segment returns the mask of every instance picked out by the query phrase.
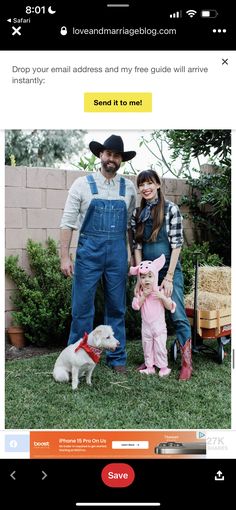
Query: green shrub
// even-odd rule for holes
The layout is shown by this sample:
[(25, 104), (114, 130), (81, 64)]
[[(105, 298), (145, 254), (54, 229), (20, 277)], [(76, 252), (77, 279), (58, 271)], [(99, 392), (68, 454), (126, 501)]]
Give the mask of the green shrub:
[(6, 262), (5, 269), (7, 274), (16, 285), (16, 291), (12, 297), (12, 301), (17, 310), (12, 312), (13, 323), (20, 325), (24, 328), (25, 336), (30, 342), (39, 345), (50, 344), (48, 345), (66, 343), (70, 321), (71, 307), (71, 279), (64, 277), (60, 270), (60, 260), (58, 255), (56, 242), (49, 238), (45, 248), (39, 243), (29, 240), (27, 243), (27, 253), (32, 274), (30, 275), (22, 268), (18, 264), (18, 256), (12, 256), (6, 257)]
[(209, 242), (204, 242), (200, 244), (195, 243), (190, 246), (184, 246), (181, 251), (181, 263), (184, 276), (184, 295), (188, 294), (191, 290), (193, 286), (195, 270), (196, 252), (198, 253), (198, 261), (199, 265), (206, 265), (215, 266), (222, 265), (222, 258), (220, 258), (218, 254), (214, 254), (210, 253), (210, 249)]
[(228, 166), (216, 167), (214, 174), (206, 174), (202, 173), (198, 178), (192, 178), (188, 177), (188, 182), (191, 186), (191, 195), (182, 198), (182, 204), (187, 205), (190, 211), (192, 220), (195, 224), (196, 228), (201, 231), (201, 237), (203, 241), (208, 241), (211, 254), (217, 253), (223, 259), (223, 263), (227, 265), (231, 265), (231, 251), (229, 248), (231, 244), (231, 168)]
[[(11, 298), (16, 310), (12, 312), (13, 323), (22, 326), (24, 329), (26, 338), (32, 343), (39, 345), (45, 345), (66, 344), (68, 338), (71, 318), (71, 302), (72, 282), (71, 278), (67, 278), (60, 272), (60, 259), (58, 254), (56, 242), (49, 238), (45, 248), (39, 243), (29, 240), (27, 243), (27, 252), (31, 273), (30, 275), (19, 265), (18, 256), (12, 256), (6, 257), (5, 269), (6, 273), (16, 285), (16, 291)], [(133, 296), (133, 291), (136, 280), (135, 278), (129, 278), (127, 285), (127, 303), (126, 320), (127, 338), (135, 338), (140, 337), (140, 314), (131, 310), (131, 304)], [(102, 279), (98, 284), (95, 300), (95, 310), (94, 327), (104, 322), (104, 289)]]

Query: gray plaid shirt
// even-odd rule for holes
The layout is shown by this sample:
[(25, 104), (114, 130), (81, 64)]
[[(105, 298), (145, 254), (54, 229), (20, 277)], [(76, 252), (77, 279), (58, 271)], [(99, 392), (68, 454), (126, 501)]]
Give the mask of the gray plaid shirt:
[[(169, 241), (172, 249), (179, 248), (177, 247), (182, 247), (183, 243), (183, 219), (180, 213), (179, 207), (177, 205), (170, 201), (165, 200), (165, 204), (167, 205), (164, 221), (165, 221), (166, 229)], [(137, 220), (136, 215), (138, 209), (136, 208), (132, 215), (131, 222), (131, 226), (133, 234), (135, 238)], [(142, 244), (134, 242), (134, 249), (142, 249)]]

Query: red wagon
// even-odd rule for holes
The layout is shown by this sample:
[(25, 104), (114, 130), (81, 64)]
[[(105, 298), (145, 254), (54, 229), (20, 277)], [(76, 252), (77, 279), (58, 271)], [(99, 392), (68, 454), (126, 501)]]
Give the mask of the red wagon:
[[(196, 255), (195, 264), (195, 275), (194, 298), (194, 308), (186, 308), (186, 313), (189, 319), (190, 324), (192, 328), (192, 352), (207, 352), (215, 354), (219, 363), (223, 363), (225, 355), (224, 351), (224, 347), (231, 339), (231, 307), (227, 308), (211, 310), (204, 310), (198, 309), (197, 302), (198, 267), (197, 253)], [(176, 339), (171, 347), (171, 357), (174, 361), (177, 359), (178, 349), (178, 344)], [(204, 340), (209, 340), (212, 339), (216, 339), (218, 344), (216, 349), (204, 343)]]
[[(222, 363), (224, 359), (224, 345), (230, 341), (231, 335), (231, 308), (226, 308), (224, 309), (207, 311), (205, 310), (197, 310), (196, 329), (196, 345), (192, 348), (198, 351), (205, 349), (209, 349), (206, 343), (204, 344), (203, 340), (212, 339), (217, 339), (218, 343), (218, 349), (216, 350), (219, 363)], [(194, 309), (186, 308), (186, 312), (192, 327), (194, 323)]]

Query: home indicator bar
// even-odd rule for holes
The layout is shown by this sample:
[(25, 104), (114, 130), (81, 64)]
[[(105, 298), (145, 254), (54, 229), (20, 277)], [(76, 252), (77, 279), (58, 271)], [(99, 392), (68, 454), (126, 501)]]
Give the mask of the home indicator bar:
[(141, 503), (133, 502), (113, 502), (107, 503), (101, 502), (91, 503), (93, 502), (87, 503), (77, 502), (76, 505), (78, 507), (158, 507), (162, 505), (158, 502), (145, 502)]

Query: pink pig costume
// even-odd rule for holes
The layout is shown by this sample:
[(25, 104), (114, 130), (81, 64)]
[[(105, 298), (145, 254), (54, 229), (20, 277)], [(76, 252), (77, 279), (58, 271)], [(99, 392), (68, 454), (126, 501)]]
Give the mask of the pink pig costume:
[[(141, 310), (142, 322), (142, 343), (144, 354), (145, 364), (148, 370), (156, 366), (161, 369), (168, 367), (167, 351), (166, 347), (167, 335), (167, 331), (165, 317), (165, 308), (162, 300), (154, 296), (153, 292), (147, 296), (143, 304), (140, 303), (140, 297), (143, 294), (141, 288), (139, 292), (140, 295), (133, 298), (132, 307), (135, 310)], [(151, 271), (155, 275), (156, 283), (155, 283), (152, 291), (159, 290), (158, 283), (158, 273), (165, 263), (165, 256), (163, 255), (153, 261), (144, 260), (138, 266), (130, 268), (130, 275), (136, 275), (145, 274)], [(177, 305), (172, 300), (172, 305), (171, 312), (174, 313)]]

